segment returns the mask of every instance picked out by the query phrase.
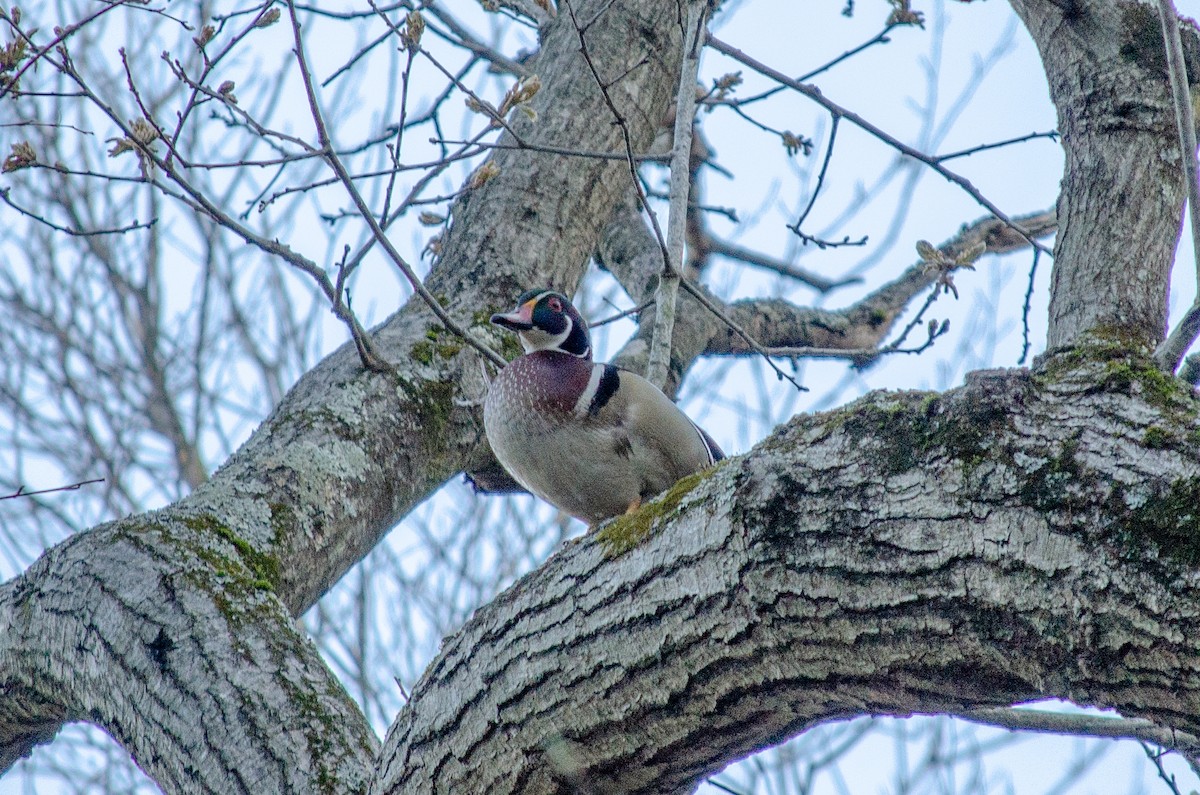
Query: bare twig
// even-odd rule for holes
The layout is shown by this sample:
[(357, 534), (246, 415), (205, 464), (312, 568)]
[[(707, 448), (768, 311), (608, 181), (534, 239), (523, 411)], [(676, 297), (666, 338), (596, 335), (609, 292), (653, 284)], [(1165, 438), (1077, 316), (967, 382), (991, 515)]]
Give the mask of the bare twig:
[(477, 39), (439, 4), (434, 3), (428, 5), (423, 9), (436, 18), (450, 30), (457, 39), (453, 39), (435, 25), (428, 25), (431, 31), (444, 39), (463, 47), (489, 62), (495, 67), (506, 71), (518, 77), (527, 77), (532, 74), (524, 65), (511, 59)]
[(639, 314), (647, 308), (654, 305), (655, 298), (650, 298), (639, 305), (594, 322), (589, 322), (589, 328), (594, 329), (610, 324), (626, 317)]
[(1159, 777), (1166, 785), (1173, 795), (1183, 795), (1177, 784), (1174, 774), (1168, 774), (1162, 762), (1162, 757), (1168, 753), (1167, 751), (1155, 748), (1151, 745), (1143, 741), (1140, 744), (1147, 758), (1154, 766)]
[(714, 778), (706, 779), (707, 784), (731, 795), (746, 795), (742, 791), (734, 788)]
[(34, 55), (30, 58), (12, 75), (6, 78), (6, 83), (0, 90), (0, 99), (4, 98), (11, 92), (16, 91), (20, 79), (27, 71), (35, 66), (39, 59), (46, 57), (50, 53), (55, 52), (70, 36), (106, 13), (137, 0), (113, 0), (112, 2), (104, 4), (93, 13), (76, 23), (58, 28), (54, 39), (44, 46), (38, 46), (33, 40), (30, 34), (21, 29), (5, 7), (0, 6), (0, 21), (6, 22), (18, 36), (26, 42)]
[(586, 30), (607, 10), (607, 6), (601, 8), (587, 24), (581, 25), (575, 14), (574, 4), (570, 0), (563, 0), (580, 43), (580, 53), (589, 69), (614, 120), (621, 132), (625, 150), (625, 160), (628, 166), (631, 182), (637, 194), (640, 208), (646, 210), (654, 233), (664, 260), (664, 268), (669, 266), (666, 241), (656, 215), (651, 209), (637, 170), (637, 159), (633, 151), (632, 138), (626, 121), (616, 106), (608, 90), (608, 85), (602, 78), (591, 57), (586, 38)]
[(790, 263), (768, 257), (760, 253), (714, 237), (706, 233), (700, 243), (706, 252), (720, 255), (796, 279), (823, 293), (851, 284), (859, 283), (863, 280), (858, 277), (836, 280), (832, 280)]
[[(417, 40), (413, 40), (414, 33), (410, 28), (402, 38), (406, 45), (405, 49), (407, 58), (401, 74), (401, 94), (399, 102), (400, 118), (397, 128), (395, 142), (389, 146), (392, 171), (388, 178), (385, 193), (383, 208), (380, 214), (380, 222), (383, 226), (387, 225), (396, 180), (399, 170), (408, 106), (408, 97), (412, 70), (417, 51), (416, 45), (419, 40), (419, 33), (415, 34)], [(370, 4), (388, 23), (390, 29), (395, 29), (382, 11), (378, 11), (377, 5), (371, 0)], [(408, 27), (411, 28), (416, 24), (409, 19)], [(419, 23), (423, 29), (424, 22)], [(413, 14), (420, 14), (414, 10)]]
[[(808, 81), (863, 51), (878, 44), (890, 43), (891, 39), (888, 34), (895, 28), (901, 26), (901, 23), (888, 23), (883, 30), (867, 41), (847, 51), (807, 73), (796, 78), (800, 82)], [(783, 85), (751, 96), (743, 98), (705, 101), (712, 106), (723, 105), (734, 108), (764, 100), (784, 90)]]
[[(413, 289), (451, 333), (460, 337), (499, 367), (507, 365), (504, 358), (470, 334), (453, 319), (429, 291), (407, 262), (389, 240), (333, 148), (326, 124), (316, 96), (313, 78), (306, 61), (298, 16), (293, 1), (288, 0), (289, 14), (292, 24), (296, 55), (314, 123), (317, 127), (318, 135), (326, 160), (337, 175), (360, 214), (371, 230), (373, 235), (408, 281)], [(364, 333), (361, 338), (355, 337), (365, 366), (389, 368), (361, 343), (367, 343)]]
[[(575, 15), (573, 4), (568, 0), (563, 0), (580, 42), (580, 52), (594, 79), (622, 134), (631, 181), (638, 198), (640, 208), (645, 209), (663, 258), (664, 268), (670, 268), (666, 242), (656, 215), (650, 207), (638, 173), (632, 146), (632, 140), (627, 123), (616, 107), (605, 83), (591, 58), (586, 41), (586, 30), (606, 11), (607, 6), (602, 7), (587, 24), (581, 25)], [(754, 351), (763, 357), (779, 379), (786, 380), (799, 390), (807, 391), (794, 377), (785, 372), (771, 360), (765, 348), (755, 340), (720, 307), (715, 304), (699, 287), (686, 279), (680, 279), (681, 286), (726, 325)]]
[[(168, 140), (173, 154), (191, 112), (200, 104), (199, 100), (202, 95), (225, 102), (225, 98), (214, 92), (209, 91), (205, 86), (214, 68), (248, 36), (255, 31), (272, 3), (266, 2), (260, 6), (259, 12), (240, 30), (228, 39), (215, 56), (210, 57), (205, 48), (207, 41), (206, 35), (211, 29), (202, 33), (196, 40), (204, 65), (203, 69), (198, 77), (193, 80), (187, 77), (183, 64), (177, 60), (172, 61), (164, 52), (164, 59), (175, 74), (191, 87), (191, 93), (178, 115), (174, 131)], [(169, 163), (171, 155), (167, 155)]]
[[(160, 181), (147, 169), (142, 178), (162, 192), (204, 214), (250, 243), (271, 254), (278, 256), (313, 278), (330, 301), (334, 314), (346, 324), (360, 352), (369, 351), (369, 344), (365, 332), (324, 271), (315, 263), (291, 250), (288, 246), (260, 235), (234, 219), (181, 175), (174, 163), (156, 155), (152, 147), (153, 141), (144, 142), (139, 139), (131, 124), (126, 122), (113, 107), (99, 97), (77, 71), (65, 50), (60, 47), (61, 61), (49, 59), (55, 68), (75, 83), (86, 98), (118, 127), (144, 163), (151, 163), (167, 175), (183, 192), (176, 192)], [(10, 19), (9, 24), (17, 29)]]
[(959, 717), (972, 722), (1008, 729), (1059, 734), (1072, 734), (1115, 739), (1135, 739), (1179, 752), (1187, 758), (1193, 758), (1200, 749), (1200, 738), (1160, 726), (1148, 720), (1136, 718), (1117, 718), (1083, 714), (1060, 713), (1029, 709), (995, 708), (982, 708), (959, 713)]
[[(520, 140), (511, 143), (504, 141), (487, 142), (479, 141), (471, 144), (481, 149), (522, 150), (580, 158), (625, 161), (629, 159), (629, 154), (622, 152), (605, 152), (582, 150), (545, 144), (538, 144)], [(670, 154), (635, 154), (632, 159), (636, 162), (669, 162)], [(454, 139), (431, 138), (429, 143), (452, 145), (464, 145), (471, 142)]]
[(996, 217), (1021, 234), (1030, 245), (1052, 257), (1052, 252), (1038, 241), (1026, 230), (1017, 225), (1002, 210), (989, 200), (967, 179), (941, 165), (936, 159), (909, 146), (857, 114), (836, 104), (828, 99), (816, 88), (799, 82), (755, 59), (744, 52), (710, 35), (708, 44), (718, 51), (809, 98), (833, 114), (844, 118), (905, 155), (924, 163), (948, 180), (958, 185)]
[(938, 155), (934, 159), (940, 163), (949, 160), (972, 155), (977, 153), (1041, 138), (1047, 138), (1052, 141), (1058, 141), (1059, 133), (1055, 130), (1044, 132), (1037, 132), (1000, 141), (976, 146), (943, 155)]
[(148, 229), (156, 223), (156, 218), (144, 223), (135, 219), (129, 224), (119, 227), (89, 230), (79, 229), (60, 225), (13, 202), (10, 197), (10, 188), (0, 188), (0, 201), (25, 216), (43, 225), (60, 232), (73, 236), (83, 237), (116, 234), (121, 234), (139, 229)]
[(821, 249), (845, 246), (864, 246), (868, 239), (865, 235), (859, 239), (852, 242), (847, 235), (842, 241), (833, 241), (821, 239), (807, 234), (801, 231), (801, 226), (813, 208), (823, 186), (835, 145), (840, 116), (834, 112), (826, 153), (819, 171), (816, 185), (811, 194), (807, 205), (800, 215), (796, 222), (788, 227), (805, 244), (811, 242)]
[(1029, 336), (1030, 329), (1029, 318), (1036, 274), (1039, 262), (1040, 252), (1034, 249), (1028, 277), (1027, 289), (1024, 297), (1022, 309), (1022, 351), (1018, 361), (1019, 365), (1024, 364), (1031, 346)]
[(19, 487), (16, 492), (4, 496), (0, 496), (0, 500), (6, 500), (51, 493), (78, 490), (83, 486), (92, 484), (105, 482), (105, 478), (97, 478), (78, 482), (73, 484), (40, 490), (30, 491), (26, 491), (24, 486)]

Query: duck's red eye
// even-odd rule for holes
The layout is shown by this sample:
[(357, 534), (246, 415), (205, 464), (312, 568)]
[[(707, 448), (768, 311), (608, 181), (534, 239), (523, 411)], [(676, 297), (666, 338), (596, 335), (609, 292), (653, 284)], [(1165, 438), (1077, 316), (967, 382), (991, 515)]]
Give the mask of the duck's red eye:
[(563, 312), (563, 306), (561, 302), (557, 297), (551, 296), (548, 300), (548, 305), (551, 310), (555, 312)]

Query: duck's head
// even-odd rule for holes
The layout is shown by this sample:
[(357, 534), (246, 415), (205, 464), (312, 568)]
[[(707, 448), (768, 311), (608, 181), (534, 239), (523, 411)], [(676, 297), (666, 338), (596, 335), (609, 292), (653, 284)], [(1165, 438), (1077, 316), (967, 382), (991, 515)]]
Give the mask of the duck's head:
[(550, 290), (528, 290), (517, 297), (516, 306), (511, 312), (493, 314), (490, 319), (492, 323), (516, 332), (526, 354), (544, 350), (559, 351), (580, 358), (590, 359), (592, 354), (587, 324), (568, 298), (561, 293)]

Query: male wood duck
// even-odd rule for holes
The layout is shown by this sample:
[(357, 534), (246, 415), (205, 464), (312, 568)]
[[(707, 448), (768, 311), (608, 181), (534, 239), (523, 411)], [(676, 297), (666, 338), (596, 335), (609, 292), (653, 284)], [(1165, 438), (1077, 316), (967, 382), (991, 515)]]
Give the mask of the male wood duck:
[(708, 467), (725, 456), (715, 442), (653, 384), (636, 374), (609, 364), (593, 363), (587, 324), (564, 294), (548, 290), (530, 290), (521, 295), (513, 312), (492, 315), (490, 322), (516, 332), (526, 354), (512, 361), (492, 382), (485, 402), (484, 421), (487, 438), (498, 460), (524, 488), (563, 511), (593, 525), (611, 517), (638, 509), (642, 501), (662, 492), (682, 477)]

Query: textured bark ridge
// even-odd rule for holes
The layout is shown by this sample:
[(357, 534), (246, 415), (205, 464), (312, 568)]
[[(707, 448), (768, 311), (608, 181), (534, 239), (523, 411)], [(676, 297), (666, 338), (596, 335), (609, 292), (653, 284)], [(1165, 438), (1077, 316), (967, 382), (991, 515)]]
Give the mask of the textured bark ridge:
[(983, 371), (950, 393), (875, 393), (839, 411), (795, 419), (749, 453), (679, 486), (634, 516), (619, 519), (565, 549), (486, 608), (446, 644), (385, 741), (382, 771), (371, 792), (568, 792), (581, 780), (594, 792), (683, 793), (729, 762), (827, 719), (869, 713), (950, 712), (1053, 695), (1141, 716), (1200, 735), (1200, 443), (1199, 404), (1187, 388), (1115, 345), (1050, 358), (1040, 371)]

